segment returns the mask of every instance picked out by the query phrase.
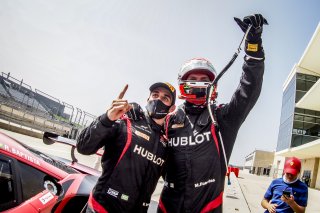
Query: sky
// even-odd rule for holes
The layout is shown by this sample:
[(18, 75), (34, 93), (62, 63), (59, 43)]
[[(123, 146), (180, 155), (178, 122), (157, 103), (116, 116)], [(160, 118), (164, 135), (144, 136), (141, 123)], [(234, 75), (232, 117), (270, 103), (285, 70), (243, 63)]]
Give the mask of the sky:
[[(232, 17), (241, 17), (260, 12), (268, 21), (269, 25), (264, 27), (262, 38), (266, 56), (264, 81), (261, 94), (257, 103), (240, 129), (230, 160), (230, 164), (243, 165), (245, 156), (256, 150), (274, 151), (276, 147), (280, 118), (283, 85), (294, 64), (298, 62), (307, 46), (320, 20), (320, 1), (316, 0), (301, 1), (295, 0), (269, 1), (249, 0), (199, 0), (195, 1), (187, 0), (153, 0), (139, 0), (135, 1), (125, 0), (57, 0), (53, 1), (35, 0), (0, 0), (0, 72), (8, 73), (31, 86), (78, 108), (97, 116), (104, 113), (125, 85), (129, 83), (129, 88), (124, 98), (131, 102), (136, 102), (145, 107), (149, 92), (148, 88), (151, 84), (161, 81), (170, 83), (177, 87), (177, 75), (182, 64), (191, 58), (202, 57), (209, 59), (218, 72), (227, 64), (238, 47), (243, 34)], [(228, 103), (239, 82), (241, 76), (244, 52), (242, 51), (236, 61), (218, 83), (218, 104)], [(182, 104), (180, 99), (177, 104)]]

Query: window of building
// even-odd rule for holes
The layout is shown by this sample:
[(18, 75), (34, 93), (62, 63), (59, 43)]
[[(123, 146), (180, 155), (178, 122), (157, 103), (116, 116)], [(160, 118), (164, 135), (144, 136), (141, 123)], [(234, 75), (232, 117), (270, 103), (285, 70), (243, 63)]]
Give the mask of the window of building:
[(315, 117), (305, 116), (304, 119), (305, 122), (314, 123), (316, 123), (316, 118)]
[(296, 147), (316, 140), (320, 137), (318, 137), (310, 136), (306, 135), (293, 134), (292, 136), (291, 147)]
[(298, 113), (305, 114), (304, 111), (304, 109), (299, 108), (295, 108), (295, 112)]
[[(302, 115), (302, 120), (298, 119), (300, 120), (294, 120), (293, 125), (293, 129), (294, 131), (292, 132), (296, 132), (298, 130), (303, 130), (303, 124), (304, 124), (303, 120), (303, 116)], [(295, 117), (296, 119), (296, 116)]]
[(316, 111), (305, 109), (305, 114), (315, 116), (316, 112)]
[(282, 104), (280, 123), (279, 133), (278, 137), (278, 141), (276, 151), (280, 151), (282, 150), (290, 147), (291, 138), (292, 126), (294, 118), (293, 116), (295, 107), (296, 84), (296, 77), (293, 77), (290, 81), (288, 85), (283, 93)]
[(310, 75), (305, 75), (305, 79), (308, 81), (311, 81), (316, 82), (317, 81), (319, 77)]
[(320, 135), (320, 118), (315, 115), (319, 112), (317, 111), (309, 110), (305, 109), (305, 110), (297, 108), (296, 107), (294, 118), (292, 132), (291, 147), (294, 147), (319, 139)]
[(302, 140), (303, 136), (298, 134), (293, 134), (292, 136), (291, 147), (296, 147), (302, 145)]
[(307, 91), (306, 88), (305, 80), (297, 79), (297, 81), (296, 90), (301, 91)]
[(304, 91), (309, 91), (311, 88), (315, 83), (315, 82), (306, 81), (306, 86), (305, 84), (306, 89), (305, 87), (306, 90)]
[(301, 121), (301, 123), (304, 119), (304, 116), (296, 114), (294, 116), (294, 120), (297, 121)]
[(311, 88), (317, 81), (319, 78), (320, 77), (309, 75), (304, 74), (300, 73), (297, 73), (296, 76), (296, 95), (295, 102), (297, 103)]
[(306, 93), (305, 91), (296, 91), (295, 102), (296, 103), (300, 101)]
[(276, 151), (281, 151), (281, 150), (289, 148), (291, 144), (292, 130), (293, 118), (295, 117), (291, 116), (290, 118), (285, 121), (285, 122), (281, 124), (279, 129), (278, 141)]
[(300, 79), (305, 80), (305, 75), (301, 73), (297, 73), (296, 76), (297, 74), (297, 79)]
[(295, 108), (295, 113), (297, 114), (308, 115), (312, 115), (310, 116), (315, 117), (320, 118), (320, 111), (309, 110), (307, 109)]

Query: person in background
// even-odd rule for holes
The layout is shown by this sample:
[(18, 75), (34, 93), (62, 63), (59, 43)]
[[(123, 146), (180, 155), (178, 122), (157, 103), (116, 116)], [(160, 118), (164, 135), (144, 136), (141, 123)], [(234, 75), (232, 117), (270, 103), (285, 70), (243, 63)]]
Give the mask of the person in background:
[(301, 162), (297, 157), (292, 157), (287, 159), (284, 166), (284, 172), (283, 177), (273, 180), (267, 190), (262, 201), (261, 202), (261, 206), (266, 209), (265, 213), (277, 213), (275, 212), (292, 213), (294, 212), (299, 213), (304, 213), (307, 205), (308, 195), (308, 189), (307, 185), (299, 180), (299, 175), (301, 168)]

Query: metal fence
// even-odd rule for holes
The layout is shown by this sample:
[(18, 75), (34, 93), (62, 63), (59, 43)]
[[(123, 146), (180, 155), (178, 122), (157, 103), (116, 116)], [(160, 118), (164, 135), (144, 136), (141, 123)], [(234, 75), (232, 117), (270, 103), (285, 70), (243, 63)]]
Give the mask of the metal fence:
[(0, 118), (4, 120), (21, 126), (22, 127), (28, 127), (39, 131), (46, 132), (44, 131), (54, 132), (69, 138), (76, 138), (80, 131), (82, 129), (91, 123), (96, 117), (96, 116), (63, 101), (38, 89), (32, 89), (32, 87), (24, 82), (13, 77), (8, 73), (3, 73), (2, 71), (0, 78)]

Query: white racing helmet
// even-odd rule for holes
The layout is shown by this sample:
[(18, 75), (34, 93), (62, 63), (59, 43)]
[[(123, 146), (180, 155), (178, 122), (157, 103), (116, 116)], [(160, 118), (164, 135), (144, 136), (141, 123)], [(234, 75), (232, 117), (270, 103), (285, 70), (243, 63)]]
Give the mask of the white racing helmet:
[[(188, 61), (182, 66), (178, 75), (178, 81), (180, 93), (179, 99), (184, 99), (194, 104), (199, 105), (205, 104), (206, 100), (206, 89), (209, 83), (210, 83), (216, 78), (217, 74), (212, 64), (207, 59), (201, 58), (195, 58)], [(211, 82), (199, 82), (190, 80), (187, 80), (190, 74), (203, 74), (207, 75)], [(210, 100), (215, 100), (217, 96), (216, 89), (215, 87), (213, 92)]]

